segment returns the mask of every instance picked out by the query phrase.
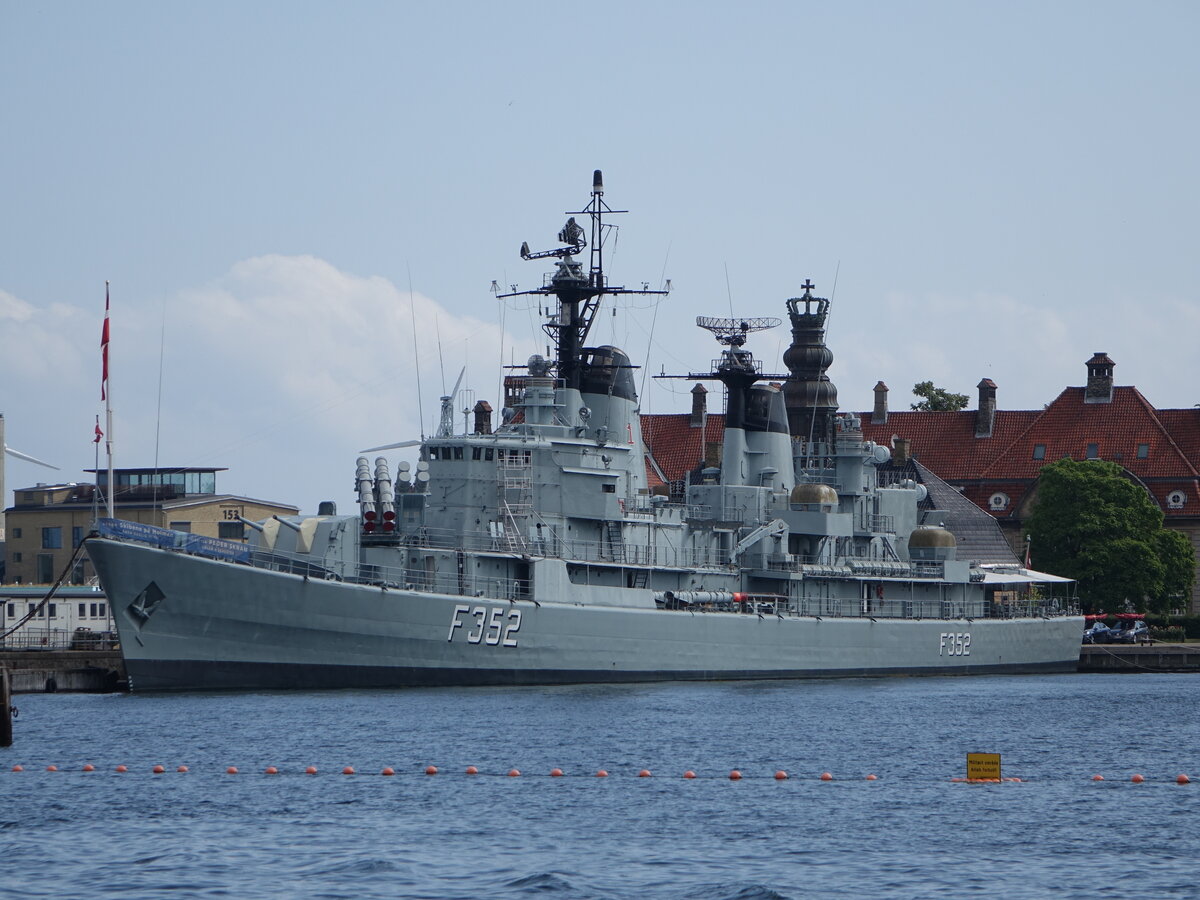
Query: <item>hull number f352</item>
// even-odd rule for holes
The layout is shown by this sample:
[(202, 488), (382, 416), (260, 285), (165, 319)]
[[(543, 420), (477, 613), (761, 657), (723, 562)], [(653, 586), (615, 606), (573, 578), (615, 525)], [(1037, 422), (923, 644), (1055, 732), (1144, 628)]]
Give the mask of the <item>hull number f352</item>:
[(447, 640), (453, 642), (457, 629), (463, 629), (468, 643), (475, 644), (483, 643), (491, 646), (518, 647), (516, 635), (521, 626), (522, 612), (518, 608), (491, 607), (483, 605), (475, 606), (460, 604), (455, 606)]
[(939, 656), (970, 656), (971, 635), (968, 631), (964, 633), (940, 633)]

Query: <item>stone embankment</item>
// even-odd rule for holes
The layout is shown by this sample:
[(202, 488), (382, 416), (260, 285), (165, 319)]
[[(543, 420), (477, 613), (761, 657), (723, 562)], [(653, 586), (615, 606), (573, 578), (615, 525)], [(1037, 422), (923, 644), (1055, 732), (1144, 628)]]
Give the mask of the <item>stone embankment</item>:
[(12, 693), (73, 692), (101, 693), (119, 691), (125, 688), (125, 672), (120, 650), (61, 650), (39, 651), (20, 650), (16, 651), (0, 651), (0, 665), (8, 671)]
[(1155, 643), (1146, 645), (1084, 645), (1081, 650), (1078, 672), (1200, 672), (1200, 644)]

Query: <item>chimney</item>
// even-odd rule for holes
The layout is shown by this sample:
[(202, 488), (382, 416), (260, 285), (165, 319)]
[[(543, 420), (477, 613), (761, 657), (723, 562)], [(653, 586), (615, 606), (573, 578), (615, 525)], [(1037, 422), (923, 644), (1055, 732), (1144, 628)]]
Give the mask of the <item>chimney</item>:
[(1084, 402), (1089, 403), (1110, 403), (1113, 395), (1113, 370), (1115, 363), (1102, 351), (1097, 351), (1087, 363), (1088, 374)]
[(893, 442), (892, 462), (897, 465), (901, 465), (907, 462), (910, 458), (910, 443), (909, 439), (896, 437)]
[(492, 427), (491, 423), (492, 415), (492, 408), (486, 400), (479, 400), (473, 408), (474, 420), (474, 434), (487, 435), (492, 433)]
[(977, 386), (979, 394), (978, 409), (976, 420), (975, 437), (980, 438), (992, 437), (996, 407), (996, 394), (997, 386), (991, 379), (983, 378)]
[(886, 424), (888, 417), (887, 395), (889, 390), (886, 384), (881, 380), (874, 386), (874, 408), (871, 419), (871, 424)]
[(692, 397), (692, 409), (689, 421), (689, 425), (694, 428), (703, 427), (706, 419), (706, 401), (707, 389), (701, 384), (697, 382), (691, 391)]

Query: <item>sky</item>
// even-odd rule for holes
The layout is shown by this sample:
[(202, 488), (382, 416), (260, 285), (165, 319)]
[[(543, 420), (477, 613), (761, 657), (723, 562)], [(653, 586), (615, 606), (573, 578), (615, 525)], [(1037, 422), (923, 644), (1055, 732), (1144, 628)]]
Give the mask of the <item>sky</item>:
[[(218, 490), (315, 509), (326, 498), (352, 512), (358, 451), (432, 432), (440, 400), (465, 368), (458, 410), (481, 398), (496, 406), (501, 367), (546, 350), (534, 302), (496, 300), (490, 284), (536, 287), (549, 266), (519, 259), (518, 246), (552, 248), (566, 215), (588, 203), (593, 168), (603, 169), (609, 206), (628, 210), (605, 251), (611, 283), (673, 287), (667, 299), (610, 305), (598, 315), (591, 342), (618, 344), (643, 366), (643, 412), (686, 412), (690, 383), (644, 376), (705, 370), (718, 349), (695, 316), (780, 316), (807, 277), (833, 302), (828, 337), (842, 410), (870, 410), (876, 381), (888, 383), (892, 409), (908, 408), (913, 384), (926, 380), (972, 398), (982, 377), (995, 381), (1001, 409), (1038, 409), (1086, 378), (1085, 361), (1098, 349), (1115, 359), (1117, 384), (1134, 384), (1160, 409), (1200, 404), (1198, 104), (1200, 5), (1190, 2), (798, 2), (541, 4), (353, 2), (0, 2), (0, 402), (10, 447), (59, 466), (59, 472), (9, 457), (5, 506), (24, 485), (91, 480), (95, 415), (101, 415), (99, 346), (106, 280), (111, 283), (111, 378), (116, 466), (219, 466)], [(789, 341), (786, 326), (754, 336), (748, 346), (774, 372)]]

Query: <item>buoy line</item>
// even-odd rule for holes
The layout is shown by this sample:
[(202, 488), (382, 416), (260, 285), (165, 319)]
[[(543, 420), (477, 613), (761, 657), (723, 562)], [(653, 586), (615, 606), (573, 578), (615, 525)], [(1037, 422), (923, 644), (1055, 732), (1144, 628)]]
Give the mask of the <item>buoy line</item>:
[[(612, 777), (609, 770), (602, 768), (592, 771), (569, 772), (558, 766), (544, 772), (524, 773), (516, 766), (506, 770), (484, 771), (471, 764), (464, 769), (444, 772), (435, 765), (427, 765), (414, 771), (401, 771), (393, 766), (385, 766), (379, 771), (360, 771), (352, 766), (347, 765), (339, 769), (326, 770), (325, 774), (340, 774), (344, 776), (429, 777), (507, 778), (588, 779)], [(617, 778), (658, 779), (665, 777), (673, 779), (719, 781), (772, 781), (804, 780), (782, 769), (754, 774), (735, 768), (724, 774), (717, 772), (701, 774), (691, 768), (677, 774), (655, 776), (649, 768), (616, 773)], [(167, 775), (168, 768), (162, 764), (133, 769), (122, 763), (103, 771), (91, 762), (77, 768), (65, 769), (51, 763), (41, 768), (48, 773), (68, 774), (73, 771), (97, 775), (106, 770), (116, 774), (148, 773), (155, 775)], [(806, 780), (824, 783), (856, 781), (876, 782), (881, 778), (873, 773), (835, 778), (829, 770), (806, 776)], [(322, 774), (320, 769), (313, 765), (289, 770), (272, 764), (253, 771), (269, 776)], [(1140, 773), (1135, 773), (1122, 783), (1131, 784), (1158, 783), (1191, 784), (1190, 776), (1184, 773), (1153, 781)], [(976, 784), (1028, 783), (1029, 779), (1014, 777), (977, 779), (955, 776), (943, 779), (951, 783)], [(174, 769), (174, 774), (190, 774), (190, 766), (181, 764)], [(225, 775), (239, 775), (242, 770), (232, 765), (223, 769)], [(1106, 777), (1101, 774), (1093, 774), (1088, 779), (1096, 784), (1105, 783)], [(26, 772), (25, 766), (19, 763), (11, 766), (9, 773)], [(1059, 778), (1039, 778), (1040, 783), (1064, 780)]]

